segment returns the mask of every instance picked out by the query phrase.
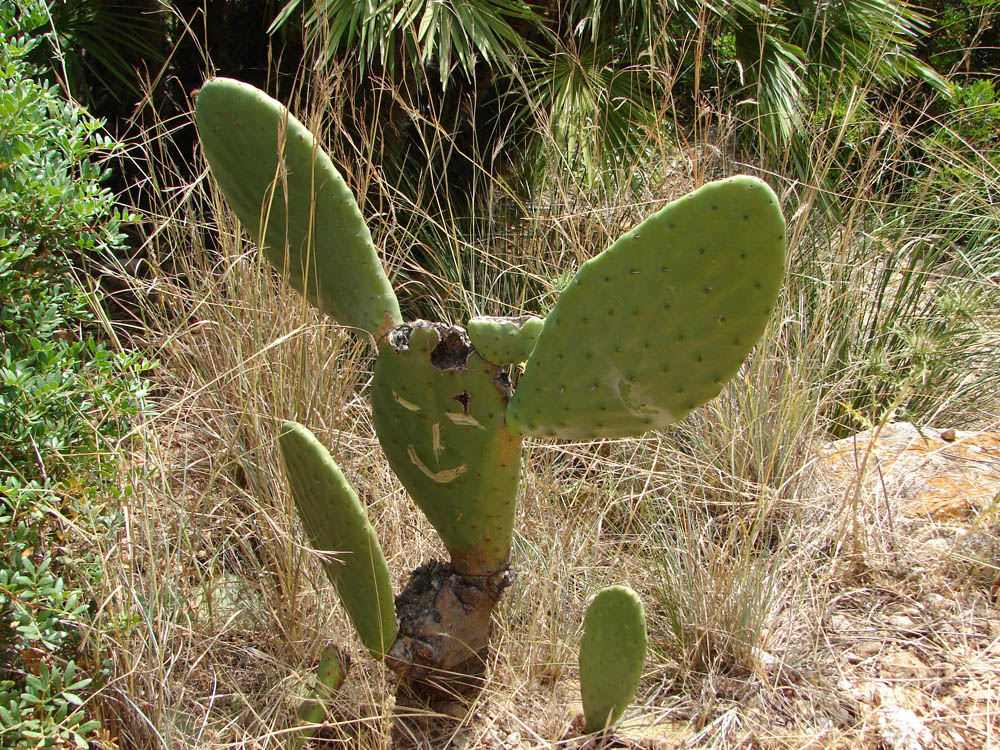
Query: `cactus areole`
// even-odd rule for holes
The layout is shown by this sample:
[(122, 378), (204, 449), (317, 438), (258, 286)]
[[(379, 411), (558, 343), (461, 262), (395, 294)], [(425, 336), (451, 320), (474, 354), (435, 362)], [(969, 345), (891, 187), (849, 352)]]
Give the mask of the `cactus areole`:
[[(546, 317), (473, 318), (466, 327), (423, 321), (406, 323), (352, 192), (315, 137), (277, 101), (246, 83), (216, 77), (201, 87), (194, 117), (210, 171), (238, 219), (290, 284), (338, 322), (371, 334), (378, 351), (371, 391), (374, 427), (391, 469), (444, 541), (451, 562), (429, 562), (413, 572), (409, 586), (392, 602), (386, 561), (362, 504), (327, 450), (301, 425), (286, 423), (280, 435), (281, 452), (295, 504), (313, 546), (335, 554), (325, 568), (367, 648), (405, 676), (479, 672), (489, 639), (491, 613), (510, 577), (509, 560), (517, 501), (522, 441), (529, 436), (577, 439), (633, 436), (670, 424), (717, 394), (740, 366), (765, 328), (784, 274), (785, 227), (776, 196), (764, 182), (743, 175), (711, 183), (665, 206), (582, 266)], [(524, 361), (523, 377), (514, 385), (510, 374)]]

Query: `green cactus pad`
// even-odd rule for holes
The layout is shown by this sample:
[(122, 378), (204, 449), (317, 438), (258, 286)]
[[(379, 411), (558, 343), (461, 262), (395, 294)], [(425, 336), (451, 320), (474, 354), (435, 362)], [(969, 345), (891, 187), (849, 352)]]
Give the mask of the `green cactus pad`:
[(279, 444), (293, 498), (307, 534), (316, 550), (331, 553), (332, 559), (324, 561), (324, 569), (337, 591), (364, 644), (375, 657), (382, 658), (395, 639), (396, 627), (394, 604), (388, 569), (381, 547), (358, 497), (328, 452), (308, 429), (296, 423), (287, 422), (282, 425)]
[(520, 469), (520, 438), (511, 435), (503, 422), (509, 394), (506, 374), (474, 352), (463, 328), (419, 321), (394, 329), (381, 344), (372, 386), (373, 420), (378, 437), (395, 474), (441, 536), (457, 572), (463, 575), (490, 575), (506, 568), (512, 534)]
[(765, 328), (784, 275), (785, 224), (775, 195), (766, 184), (752, 177), (741, 176), (711, 183), (666, 206), (581, 267), (547, 318), (506, 416), (510, 430), (521, 434), (577, 439), (632, 436), (673, 422), (716, 395), (737, 370)]
[(533, 316), (525, 316), (516, 318), (506, 317), (490, 317), (485, 316), (470, 319), (467, 326), (469, 338), (474, 348), (484, 359), (499, 365), (510, 365), (525, 361), (531, 353), (543, 325), (543, 320)]
[(349, 187), (307, 128), (290, 114), (284, 106), (255, 87), (231, 79), (215, 78), (204, 84), (196, 99), (195, 120), (205, 157), (230, 206), (268, 258), (309, 301), (342, 324), (361, 328), (378, 335), (401, 321), (397, 299), (387, 279), (372, 242), (371, 235)]
[(581, 693), (587, 733), (598, 731), (612, 724), (620, 718), (634, 695), (642, 672), (647, 642), (645, 619), (642, 603), (634, 591), (624, 586), (610, 586), (600, 591), (588, 607), (584, 622), (584, 633), (581, 643), (579, 658)]
[(289, 747), (295, 750), (304, 746), (305, 740), (314, 736), (326, 713), (325, 705), (344, 683), (347, 674), (348, 660), (336, 646), (328, 645), (322, 651), (319, 664), (313, 679), (312, 695), (303, 700), (297, 711), (297, 718), (300, 724), (305, 725), (290, 740)]

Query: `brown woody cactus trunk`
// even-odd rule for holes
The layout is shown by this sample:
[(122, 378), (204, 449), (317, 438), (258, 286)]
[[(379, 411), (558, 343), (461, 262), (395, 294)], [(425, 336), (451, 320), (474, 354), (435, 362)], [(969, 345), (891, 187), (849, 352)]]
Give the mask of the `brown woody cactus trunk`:
[(396, 599), (399, 628), (397, 638), (386, 658), (389, 665), (398, 675), (415, 681), (461, 683), (465, 677), (481, 674), (485, 665), (490, 636), (492, 612), (503, 590), (510, 584), (512, 576), (508, 570), (489, 576), (461, 576), (448, 564), (433, 560), (413, 571), (409, 584)]

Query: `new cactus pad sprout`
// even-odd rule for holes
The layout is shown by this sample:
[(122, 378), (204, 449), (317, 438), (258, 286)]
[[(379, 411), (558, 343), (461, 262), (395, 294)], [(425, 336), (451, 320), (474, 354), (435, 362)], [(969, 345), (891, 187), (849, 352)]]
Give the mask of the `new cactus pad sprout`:
[[(374, 427), (391, 469), (440, 535), (451, 561), (431, 561), (414, 572), (406, 589), (393, 602), (385, 560), (363, 506), (329, 453), (303, 425), (285, 423), (278, 439), (292, 495), (313, 547), (330, 555), (324, 566), (365, 646), (401, 674), (420, 679), (434, 673), (476, 673), (488, 644), (491, 613), (510, 577), (509, 560), (518, 494), (522, 440), (529, 436), (587, 439), (633, 436), (672, 423), (717, 394), (739, 368), (766, 325), (784, 273), (784, 222), (774, 192), (757, 178), (741, 176), (710, 183), (655, 213), (583, 265), (545, 318), (473, 318), (466, 327), (420, 320), (406, 323), (351, 190), (312, 134), (281, 104), (248, 84), (218, 77), (202, 86), (194, 116), (209, 169), (236, 215), (266, 256), (301, 294), (340, 323), (371, 335), (378, 352), (371, 389)], [(635, 596), (615, 589), (596, 598), (589, 614), (580, 671), (589, 673), (608, 634), (607, 619), (616, 608), (634, 611), (625, 633), (637, 633)], [(618, 695), (584, 694), (591, 727), (614, 719), (632, 694), (640, 649), (631, 639)]]
[(616, 722), (621, 716), (635, 693), (642, 671), (647, 642), (644, 610), (638, 595), (626, 586), (616, 585), (602, 589), (588, 606), (584, 621), (584, 631), (579, 654), (580, 683), (586, 731), (593, 732), (601, 730)]

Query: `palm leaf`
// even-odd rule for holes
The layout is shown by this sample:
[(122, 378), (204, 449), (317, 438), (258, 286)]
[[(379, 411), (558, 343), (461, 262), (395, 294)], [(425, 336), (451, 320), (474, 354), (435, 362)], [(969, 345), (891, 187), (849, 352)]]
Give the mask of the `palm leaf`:
[[(326, 24), (328, 56), (340, 52), (354, 57), (362, 71), (374, 65), (398, 80), (404, 73), (416, 73), (415, 80), (420, 81), (427, 66), (437, 68), (441, 83), (446, 87), (453, 71), (458, 70), (469, 80), (473, 79), (475, 67), (481, 63), (499, 72), (512, 72), (529, 49), (527, 37), (519, 29), (540, 29), (543, 21), (524, 0), (385, 0), (378, 2), (371, 0), (319, 0), (305, 12), (304, 22), (308, 28)], [(289, 0), (269, 28), (272, 33), (288, 20), (302, 0)], [(405, 59), (396, 60), (396, 48), (402, 49)]]

